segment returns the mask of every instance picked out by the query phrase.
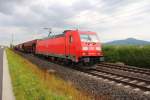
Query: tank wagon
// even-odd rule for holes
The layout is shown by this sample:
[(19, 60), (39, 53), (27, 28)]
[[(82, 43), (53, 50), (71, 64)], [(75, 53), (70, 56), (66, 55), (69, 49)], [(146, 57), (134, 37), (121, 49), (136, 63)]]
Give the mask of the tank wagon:
[(36, 54), (45, 56), (53, 60), (57, 60), (67, 62), (81, 63), (96, 62), (102, 61), (104, 60), (103, 57), (102, 46), (100, 42), (96, 33), (94, 32), (87, 31), (71, 30), (65, 30), (63, 33), (63, 34), (56, 35), (42, 39), (35, 40), (24, 43), (22, 43), (22, 50), (23, 48), (24, 52), (28, 52)]

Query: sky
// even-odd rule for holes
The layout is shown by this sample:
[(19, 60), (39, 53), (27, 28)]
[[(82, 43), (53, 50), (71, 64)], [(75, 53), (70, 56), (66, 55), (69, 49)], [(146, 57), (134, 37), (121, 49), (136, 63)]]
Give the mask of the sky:
[(150, 0), (0, 0), (0, 44), (7, 45), (11, 43), (13, 36), (13, 43), (16, 44), (26, 41), (38, 38), (46, 37), (48, 35), (48, 31), (43, 28), (51, 27), (53, 33), (58, 34), (62, 32), (67, 29), (77, 29), (87, 31), (92, 31), (97, 32), (100, 40), (104, 42), (129, 38), (135, 38), (150, 41)]

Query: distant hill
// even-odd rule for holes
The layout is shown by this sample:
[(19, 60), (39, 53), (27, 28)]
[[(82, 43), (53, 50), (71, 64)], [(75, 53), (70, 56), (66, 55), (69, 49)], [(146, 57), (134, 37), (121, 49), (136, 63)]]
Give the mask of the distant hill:
[(109, 42), (103, 44), (114, 45), (143, 45), (150, 44), (150, 42), (142, 40), (140, 40), (133, 38), (128, 38), (124, 40), (116, 40)]

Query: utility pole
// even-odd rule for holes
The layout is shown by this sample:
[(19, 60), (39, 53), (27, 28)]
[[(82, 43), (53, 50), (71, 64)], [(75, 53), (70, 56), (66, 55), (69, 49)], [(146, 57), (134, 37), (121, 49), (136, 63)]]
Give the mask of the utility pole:
[(13, 32), (12, 34), (11, 39), (10, 47), (13, 48), (14, 36)]

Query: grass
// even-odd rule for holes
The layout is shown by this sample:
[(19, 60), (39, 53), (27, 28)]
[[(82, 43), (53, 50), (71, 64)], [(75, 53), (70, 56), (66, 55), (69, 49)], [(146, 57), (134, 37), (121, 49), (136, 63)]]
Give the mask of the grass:
[(124, 46), (110, 46), (107, 45), (103, 46), (104, 56), (105, 54), (105, 60), (109, 62), (122, 62), (128, 65), (136, 66), (139, 67), (150, 68), (150, 45), (136, 46), (129, 45), (127, 46), (128, 45)]
[(38, 67), (27, 60), (23, 58), (9, 49), (6, 50), (8, 60), (9, 68), (12, 81), (13, 89), (16, 99), (17, 100), (87, 100), (91, 99), (89, 95), (88, 97), (87, 94), (78, 90), (69, 82), (67, 82), (63, 80), (57, 76), (53, 74), (44, 73), (46, 72), (41, 70)]

